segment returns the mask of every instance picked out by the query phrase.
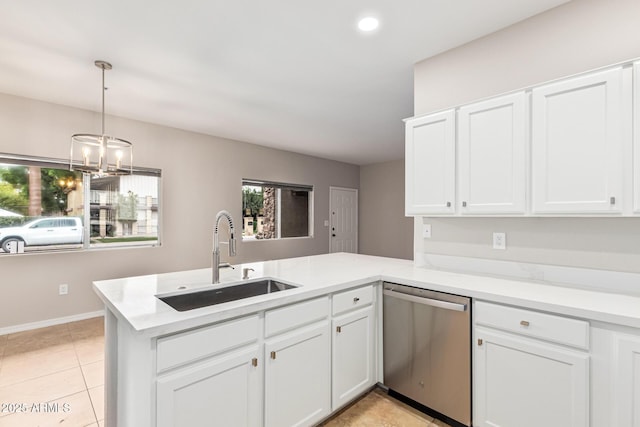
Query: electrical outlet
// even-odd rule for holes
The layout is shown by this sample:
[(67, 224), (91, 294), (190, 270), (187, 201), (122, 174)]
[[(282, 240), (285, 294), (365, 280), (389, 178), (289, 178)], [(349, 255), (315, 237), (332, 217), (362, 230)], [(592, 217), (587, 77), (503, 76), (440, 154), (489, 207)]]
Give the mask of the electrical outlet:
[(429, 224), (423, 224), (423, 234), (422, 232), (423, 238), (431, 238), (431, 225)]
[(60, 284), (59, 287), (59, 295), (67, 295), (68, 293), (68, 284)]
[(494, 232), (493, 235), (493, 249), (504, 250), (506, 250), (506, 233), (500, 232)]

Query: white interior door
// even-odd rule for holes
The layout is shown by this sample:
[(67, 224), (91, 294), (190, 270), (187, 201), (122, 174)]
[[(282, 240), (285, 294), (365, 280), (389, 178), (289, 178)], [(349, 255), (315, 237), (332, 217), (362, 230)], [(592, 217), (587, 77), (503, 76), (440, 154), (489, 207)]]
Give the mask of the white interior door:
[(358, 253), (357, 247), (358, 213), (358, 190), (354, 189), (334, 187), (330, 187), (330, 252), (345, 252)]

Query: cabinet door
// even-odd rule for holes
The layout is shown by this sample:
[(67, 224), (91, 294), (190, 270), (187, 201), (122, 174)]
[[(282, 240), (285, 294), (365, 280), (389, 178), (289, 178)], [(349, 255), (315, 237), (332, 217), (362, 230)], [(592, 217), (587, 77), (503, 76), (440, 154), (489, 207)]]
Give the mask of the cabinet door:
[(373, 307), (369, 306), (368, 308), (338, 317), (333, 320), (332, 350), (332, 408), (335, 410), (369, 389), (374, 383), (374, 330)]
[(453, 109), (428, 116), (411, 120), (406, 122), (405, 163), (405, 209), (406, 215), (437, 214), (452, 214), (455, 210), (455, 134), (454, 122), (455, 116)]
[(256, 366), (259, 362), (259, 347), (256, 345), (247, 350), (213, 358), (208, 361), (185, 368), (173, 373), (160, 376), (157, 381), (157, 427), (166, 427), (187, 426), (191, 427), (224, 425), (229, 426), (262, 426), (262, 403), (261, 366)]
[(585, 353), (562, 349), (552, 345), (507, 334), (476, 327), (476, 342), (474, 353), (474, 386), (475, 390), (474, 411), (474, 425), (490, 427), (589, 427), (589, 356)]
[(496, 214), (507, 213), (516, 214), (525, 212), (526, 188), (526, 162), (525, 157), (526, 137), (525, 116), (526, 96), (524, 92), (513, 94), (462, 107), (458, 114), (458, 137), (459, 163), (458, 172), (460, 213), (465, 214)]
[(628, 335), (617, 335), (615, 345), (617, 357), (615, 381), (615, 391), (616, 395), (615, 404), (617, 407), (614, 413), (614, 417), (617, 417), (612, 425), (619, 427), (640, 427), (640, 337)]
[(634, 212), (640, 213), (640, 62), (636, 62), (634, 65), (634, 78), (633, 76), (634, 86), (633, 103), (634, 107), (633, 121), (634, 149), (633, 147), (634, 159), (633, 171), (634, 175)]
[(622, 112), (622, 68), (609, 70), (540, 87), (532, 91), (532, 163), (533, 213), (621, 213), (622, 207), (623, 151)]
[(314, 326), (304, 328), (281, 337), (268, 340), (265, 344), (265, 426), (270, 427), (295, 426), (311, 426), (331, 413), (331, 395), (330, 384), (331, 372), (329, 322), (323, 322)]

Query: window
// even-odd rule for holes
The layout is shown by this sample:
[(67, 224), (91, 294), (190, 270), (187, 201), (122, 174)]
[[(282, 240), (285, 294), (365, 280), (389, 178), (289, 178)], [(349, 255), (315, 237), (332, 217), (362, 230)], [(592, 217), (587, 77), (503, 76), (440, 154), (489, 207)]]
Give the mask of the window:
[(312, 237), (313, 187), (309, 186), (243, 179), (242, 191), (243, 195), (243, 240), (256, 240), (302, 237)]
[(66, 161), (0, 154), (0, 256), (12, 253), (76, 249), (112, 246), (159, 245), (159, 200), (160, 170), (135, 168), (133, 175), (113, 176), (95, 176), (67, 170)]

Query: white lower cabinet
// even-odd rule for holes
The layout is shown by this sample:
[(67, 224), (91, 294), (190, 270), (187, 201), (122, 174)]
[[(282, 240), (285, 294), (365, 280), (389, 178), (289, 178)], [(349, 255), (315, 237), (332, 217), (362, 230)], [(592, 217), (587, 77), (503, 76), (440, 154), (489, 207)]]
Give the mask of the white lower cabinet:
[(374, 341), (375, 337), (374, 328), (374, 311), (373, 306), (365, 308), (333, 319), (332, 384), (332, 405), (334, 410), (342, 406), (366, 391), (375, 383), (374, 376)]
[(335, 294), (332, 299), (327, 295), (231, 320), (201, 327), (157, 338), (155, 348), (155, 426), (162, 427), (234, 426), (303, 427), (316, 425), (337, 409), (365, 392), (376, 383), (375, 285), (368, 285)]
[[(581, 321), (527, 310), (477, 302), (475, 306), (474, 385), (474, 425), (490, 427), (589, 427), (589, 354), (585, 351), (550, 343), (545, 340), (545, 331), (553, 335), (554, 341), (565, 331), (569, 334), (575, 332)], [(504, 321), (497, 321), (499, 313)], [(582, 322), (587, 330), (588, 322)], [(514, 319), (521, 319), (512, 324)]]
[(220, 425), (221, 426), (262, 426), (262, 398), (261, 381), (262, 371), (257, 362), (260, 356), (258, 344), (247, 349), (219, 356), (158, 377), (157, 382), (157, 427), (191, 427)]
[(640, 427), (640, 330), (612, 325), (599, 325), (593, 328), (593, 340), (592, 395), (592, 427)]
[(290, 426), (309, 426), (321, 420), (331, 413), (330, 388), (331, 369), (330, 350), (329, 323), (325, 321), (266, 341), (265, 346), (265, 427)]
[(618, 417), (616, 426), (625, 427), (640, 427), (640, 336), (622, 335), (618, 335), (616, 339), (616, 350), (617, 358), (616, 362), (617, 370), (615, 378), (616, 401), (618, 406), (617, 411)]
[(621, 427), (640, 427), (640, 336), (635, 336), (624, 334), (617, 334), (615, 341), (615, 347), (614, 354), (618, 354), (615, 363), (617, 369), (615, 375), (615, 391), (617, 407), (617, 421), (615, 425)]

